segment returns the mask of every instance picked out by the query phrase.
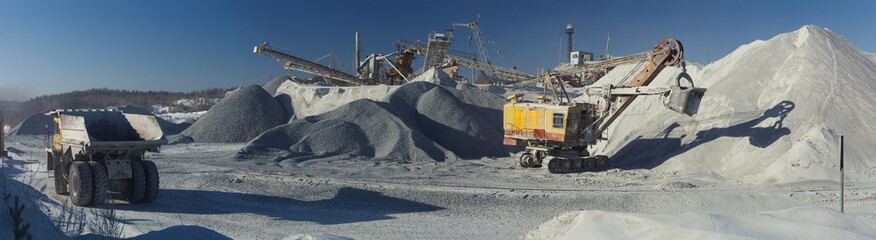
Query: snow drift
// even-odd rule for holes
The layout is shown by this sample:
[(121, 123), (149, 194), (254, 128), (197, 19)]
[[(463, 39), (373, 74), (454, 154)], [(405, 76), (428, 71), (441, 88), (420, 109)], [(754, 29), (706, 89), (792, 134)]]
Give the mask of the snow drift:
[[(652, 85), (667, 85), (692, 79), (697, 86), (709, 88), (701, 103), (699, 113), (692, 117), (683, 116), (664, 108), (656, 97), (639, 98), (607, 131), (609, 143), (600, 147), (600, 151), (612, 156), (614, 166), (624, 169), (646, 168), (665, 171), (696, 171), (713, 172), (726, 178), (758, 183), (764, 183), (838, 179), (838, 135), (846, 134), (847, 173), (869, 175), (876, 173), (872, 159), (876, 154), (876, 148), (869, 147), (868, 143), (876, 141), (876, 125), (870, 123), (876, 114), (876, 67), (859, 48), (841, 36), (829, 30), (808, 24), (796, 31), (779, 35), (767, 41), (759, 40), (741, 47), (725, 57), (703, 68), (688, 65), (686, 74), (681, 68), (668, 68), (656, 78)], [(617, 84), (634, 66), (620, 66), (604, 77), (598, 84), (612, 83)]]

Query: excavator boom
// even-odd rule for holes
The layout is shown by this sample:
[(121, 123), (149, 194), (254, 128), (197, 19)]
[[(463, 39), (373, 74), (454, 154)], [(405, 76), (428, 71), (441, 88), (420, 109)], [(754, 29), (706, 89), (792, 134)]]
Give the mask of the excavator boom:
[[(680, 42), (673, 38), (666, 38), (660, 42), (650, 54), (651, 56), (644, 68), (625, 86), (630, 87), (646, 86), (650, 84), (663, 69), (667, 66), (679, 63), (683, 53), (683, 48)], [(638, 95), (631, 95), (627, 96), (620, 96), (616, 98), (612, 104), (612, 108), (608, 118), (600, 124), (595, 136), (601, 136), (602, 132), (617, 119), (618, 116), (630, 105), (632, 101), (636, 99)]]

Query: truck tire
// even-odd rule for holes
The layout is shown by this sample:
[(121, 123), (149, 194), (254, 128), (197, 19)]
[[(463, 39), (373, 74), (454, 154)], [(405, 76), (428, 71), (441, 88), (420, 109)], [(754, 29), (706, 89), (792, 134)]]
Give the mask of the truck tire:
[(130, 162), (132, 170), (132, 178), (128, 180), (128, 186), (122, 197), (130, 203), (138, 203), (142, 202), (145, 196), (146, 190), (146, 181), (145, 172), (143, 168), (143, 163), (139, 160), (131, 160)]
[(92, 195), (93, 179), (90, 166), (86, 162), (80, 161), (75, 161), (70, 165), (69, 180), (69, 184), (68, 188), (70, 193), (70, 198), (72, 203), (77, 206), (83, 206), (91, 203)]
[(68, 182), (67, 178), (64, 173), (65, 173), (64, 168), (59, 161), (56, 161), (52, 158), (54, 162), (53, 169), (54, 176), (55, 192), (60, 195), (68, 195)]
[(145, 169), (146, 183), (146, 192), (144, 197), (143, 202), (150, 202), (154, 201), (157, 196), (159, 188), (159, 175), (157, 167), (154, 162), (150, 161), (143, 161), (144, 171)]
[(91, 168), (93, 180), (93, 188), (92, 203), (96, 205), (104, 204), (107, 194), (107, 172), (106, 168), (102, 162), (94, 161), (88, 161)]

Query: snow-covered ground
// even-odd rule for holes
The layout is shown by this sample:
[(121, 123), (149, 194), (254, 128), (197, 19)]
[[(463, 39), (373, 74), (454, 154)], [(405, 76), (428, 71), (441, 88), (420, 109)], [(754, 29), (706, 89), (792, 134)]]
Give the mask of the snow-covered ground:
[[(876, 150), (867, 144), (876, 141), (876, 129), (870, 122), (876, 115), (876, 62), (836, 33), (814, 26), (809, 26), (765, 41), (758, 40), (705, 67), (690, 62), (685, 68), (667, 67), (651, 85), (669, 85), (688, 75), (698, 87), (708, 88), (699, 113), (691, 118), (663, 108), (659, 97), (639, 97), (607, 132), (608, 140), (590, 151), (613, 156), (613, 168), (607, 171), (549, 175), (546, 170), (521, 168), (511, 156), (439, 161), (402, 161), (343, 156), (290, 158), (280, 154), (238, 156), (237, 152), (247, 143), (227, 144), (185, 143), (163, 146), (160, 153), (150, 153), (145, 157), (156, 162), (161, 176), (161, 191), (154, 202), (134, 205), (116, 200), (104, 207), (114, 209), (125, 229), (123, 236), (131, 237), (152, 232), (154, 238), (186, 237), (198, 233), (212, 238), (257, 239), (299, 238), (354, 239), (551, 239), (656, 238), (876, 239), (876, 180), (873, 159)], [(44, 212), (61, 212), (65, 198), (54, 193), (52, 179), (47, 177), (41, 136), (10, 136), (8, 146), (15, 164), (6, 169), (19, 172), (10, 176), (39, 196), (37, 203)], [(289, 108), (305, 116), (317, 115), (358, 99), (381, 99), (392, 87), (339, 88), (300, 86), (286, 82), (278, 85), (275, 97), (287, 96)], [(839, 187), (837, 139), (840, 134), (851, 136), (846, 143), (845, 214), (839, 213)], [(530, 98), (543, 90), (536, 87), (479, 86), (500, 95), (526, 92)], [(625, 65), (607, 74), (599, 84), (622, 82), (635, 65)], [(580, 97), (581, 89), (569, 89), (574, 97)]]
[(876, 239), (876, 227), (866, 224), (836, 210), (822, 207), (796, 207), (787, 209), (749, 214), (680, 213), (676, 214), (650, 214), (609, 212), (597, 210), (588, 210), (564, 214), (542, 225), (525, 235), (522, 239), (693, 239)]
[(39, 192), (27, 184), (33, 183), (34, 175), (22, 170), (26, 163), (16, 159), (0, 156), (0, 239), (16, 239), (16, 237), (24, 237), (28, 236), (32, 239), (63, 239), (65, 236), (41, 210), (41, 205), (45, 203), (39, 196)]
[(185, 123), (193, 123), (206, 113), (208, 111), (200, 111), (196, 112), (181, 112), (171, 113), (157, 114), (156, 116), (176, 124)]
[(151, 110), (154, 114), (158, 114), (175, 113), (180, 112), (181, 107), (194, 107), (200, 105), (213, 105), (217, 103), (224, 98), (196, 98), (194, 99), (184, 98), (176, 101), (173, 106), (157, 105), (152, 105)]
[[(673, 214), (686, 213), (736, 215), (775, 211), (802, 206), (838, 207), (838, 185), (834, 182), (803, 182), (791, 184), (756, 185), (717, 181), (707, 176), (680, 173), (614, 169), (606, 172), (552, 175), (541, 169), (520, 169), (509, 159), (485, 159), (439, 163), (402, 163), (387, 161), (362, 162), (348, 159), (329, 159), (305, 161), (293, 166), (242, 167), (231, 158), (242, 144), (192, 144), (166, 145), (161, 152), (147, 156), (159, 166), (162, 190), (154, 203), (132, 205), (116, 200), (107, 206), (116, 210), (120, 221), (126, 224), (124, 236), (134, 236), (179, 225), (196, 225), (235, 239), (278, 238), (292, 235), (329, 233), (356, 239), (384, 238), (389, 239), (421, 238), (436, 239), (505, 239), (518, 238), (537, 226), (571, 210), (584, 209), (623, 213)], [(834, 220), (857, 221), (874, 226), (876, 185), (854, 183), (846, 191), (846, 217)], [(44, 208), (60, 208), (66, 197), (55, 194), (46, 172), (42, 169), (31, 184), (45, 196)], [(39, 153), (41, 141), (38, 137), (16, 138), (14, 148), (22, 151), (17, 158)], [(15, 168), (34, 170), (45, 166), (43, 160), (29, 160)], [(839, 216), (834, 213), (813, 216)]]

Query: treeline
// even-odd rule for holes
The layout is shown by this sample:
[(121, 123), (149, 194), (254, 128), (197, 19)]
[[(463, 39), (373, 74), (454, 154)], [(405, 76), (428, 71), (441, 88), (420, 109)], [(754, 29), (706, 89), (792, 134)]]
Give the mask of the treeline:
[(229, 89), (216, 88), (187, 92), (118, 90), (102, 88), (39, 96), (23, 102), (16, 109), (4, 111), (5, 125), (14, 126), (33, 114), (42, 112), (51, 109), (74, 109), (103, 108), (122, 105), (132, 105), (152, 111), (152, 105), (170, 106), (176, 112), (182, 112), (201, 111), (209, 109), (215, 103), (211, 101), (191, 101), (195, 104), (188, 105), (176, 104), (179, 99), (203, 99), (222, 98)]

